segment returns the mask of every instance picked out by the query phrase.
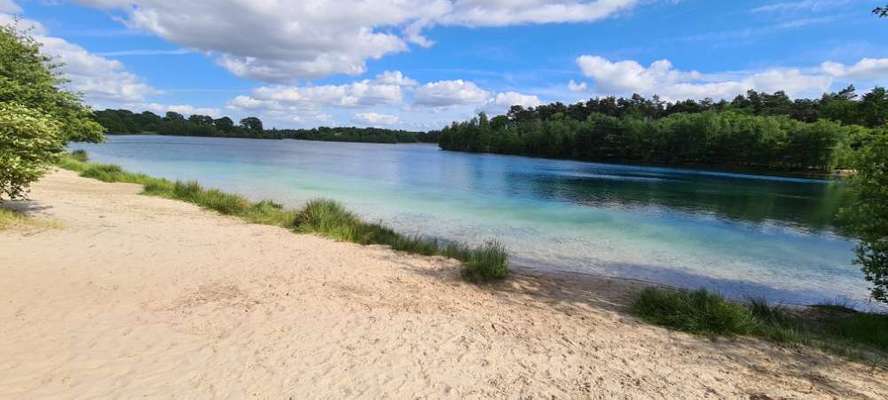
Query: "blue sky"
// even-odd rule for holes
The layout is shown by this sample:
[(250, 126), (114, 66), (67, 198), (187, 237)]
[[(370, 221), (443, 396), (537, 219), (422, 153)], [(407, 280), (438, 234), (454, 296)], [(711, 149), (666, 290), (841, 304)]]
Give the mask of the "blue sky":
[(657, 94), (667, 99), (730, 98), (749, 89), (771, 91), (785, 89), (793, 97), (809, 97), (853, 83), (861, 90), (888, 83), (888, 22), (869, 13), (880, 1), (847, 0), (749, 1), (678, 0), (367, 0), (313, 1), (235, 0), (170, 2), (166, 0), (84, 0), (78, 1), (0, 0), (0, 23), (18, 15), (20, 28), (30, 28), (47, 53), (65, 62), (71, 88), (80, 91), (91, 106), (234, 116), (259, 115), (268, 126), (289, 127), (348, 125), (432, 129), (481, 111), (501, 113), (511, 104), (533, 105), (553, 101), (571, 102), (603, 95)]

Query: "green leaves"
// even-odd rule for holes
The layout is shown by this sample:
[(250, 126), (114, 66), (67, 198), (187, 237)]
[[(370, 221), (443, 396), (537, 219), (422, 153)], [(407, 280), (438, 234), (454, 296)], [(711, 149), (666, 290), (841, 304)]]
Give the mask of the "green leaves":
[(23, 197), (26, 193), (28, 184), (40, 178), (48, 169), (58, 153), (63, 150), (63, 138), (61, 132), (61, 124), (46, 114), (42, 112), (14, 103), (0, 103), (0, 197), (17, 198)]
[(862, 268), (866, 278), (872, 284), (871, 292), (874, 299), (888, 304), (888, 129), (883, 129), (876, 132), (872, 141), (858, 152), (855, 162), (856, 174), (851, 181), (856, 193), (856, 202), (844, 212), (850, 223), (850, 229), (861, 241), (857, 249), (857, 262)]
[(0, 26), (0, 197), (19, 198), (24, 196), (30, 183), (40, 178), (63, 149), (66, 142), (72, 140), (97, 142), (103, 140), (102, 127), (92, 120), (91, 111), (83, 104), (78, 96), (60, 89), (63, 79), (57, 71), (58, 65), (39, 52), (40, 44), (28, 35), (16, 31), (14, 26)]

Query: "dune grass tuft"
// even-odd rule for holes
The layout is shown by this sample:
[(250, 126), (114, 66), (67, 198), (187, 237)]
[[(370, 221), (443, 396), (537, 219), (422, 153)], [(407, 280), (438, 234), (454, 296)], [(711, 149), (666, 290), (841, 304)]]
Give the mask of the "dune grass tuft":
[(16, 226), (24, 224), (27, 222), (27, 217), (22, 213), (12, 210), (5, 208), (0, 207), (0, 230), (4, 230)]
[(22, 212), (0, 206), (0, 231), (12, 229), (22, 228), (27, 230), (36, 229), (42, 230), (47, 229), (58, 229), (64, 226), (57, 220), (41, 217), (36, 217), (30, 216)]
[(497, 280), (505, 278), (509, 274), (508, 265), (508, 256), (505, 248), (501, 243), (494, 241), (489, 241), (479, 248), (471, 249), (464, 251), (464, 266), (462, 270), (462, 276), (469, 281), (478, 282)]
[(752, 300), (746, 304), (729, 302), (721, 296), (704, 290), (691, 291), (649, 288), (641, 292), (632, 307), (633, 313), (645, 321), (670, 328), (699, 334), (718, 335), (749, 335), (788, 345), (809, 345), (847, 357), (881, 363), (888, 361), (888, 315), (857, 312), (848, 308), (834, 305), (814, 306), (807, 309), (792, 309), (778, 305), (772, 305), (763, 300)]
[(84, 150), (78, 149), (80, 150), (75, 150), (71, 152), (70, 153), (70, 157), (76, 161), (84, 163), (89, 161), (88, 153)]
[(316, 234), (337, 240), (352, 242), (365, 245), (374, 244), (390, 246), (394, 250), (423, 255), (439, 255), (456, 259), (463, 262), (462, 274), (468, 281), (481, 282), (503, 279), (509, 274), (508, 258), (505, 248), (497, 242), (489, 242), (477, 248), (455, 243), (443, 243), (438, 240), (417, 235), (411, 236), (401, 234), (381, 224), (366, 222), (335, 201), (323, 199), (310, 201), (299, 210), (285, 209), (282, 205), (269, 200), (265, 200), (254, 203), (242, 196), (205, 188), (196, 182), (174, 182), (141, 174), (130, 173), (115, 165), (90, 163), (85, 155), (65, 155), (57, 162), (60, 167), (78, 172), (82, 176), (108, 182), (124, 182), (144, 185), (143, 194), (181, 200), (227, 215), (237, 216), (249, 222), (284, 227), (300, 232)]
[(679, 330), (694, 333), (722, 335), (742, 335), (751, 333), (755, 326), (752, 313), (746, 308), (740, 305), (729, 302), (720, 296), (702, 289), (695, 291), (677, 291), (654, 288), (646, 288), (641, 293), (633, 306), (633, 312), (641, 318), (649, 322)]
[(505, 248), (497, 242), (489, 242), (476, 248), (454, 243), (442, 243), (441, 241), (420, 236), (406, 236), (398, 233), (389, 228), (379, 224), (365, 222), (336, 202), (329, 200), (313, 200), (295, 215), (294, 227), (297, 231), (317, 234), (338, 240), (347, 241), (363, 244), (376, 244), (387, 245), (395, 250), (424, 255), (439, 255), (459, 260), (463, 262), (462, 276), (471, 282), (484, 282), (502, 279), (508, 276), (508, 257)]

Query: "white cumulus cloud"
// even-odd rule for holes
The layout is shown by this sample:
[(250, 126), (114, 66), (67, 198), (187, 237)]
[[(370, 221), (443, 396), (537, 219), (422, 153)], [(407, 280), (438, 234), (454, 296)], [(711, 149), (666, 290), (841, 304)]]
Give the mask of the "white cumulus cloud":
[(655, 94), (667, 99), (729, 98), (745, 92), (750, 89), (771, 92), (782, 90), (792, 97), (817, 96), (829, 90), (833, 82), (833, 76), (824, 73), (822, 69), (776, 68), (755, 71), (706, 74), (695, 71), (687, 71), (676, 69), (669, 60), (657, 60), (646, 67), (633, 60), (613, 61), (597, 56), (585, 55), (578, 58), (576, 62), (584, 76), (595, 80), (595, 93), (603, 95), (630, 95), (634, 93), (650, 96)]
[(322, 107), (360, 107), (399, 104), (403, 102), (403, 88), (414, 86), (416, 82), (405, 76), (399, 71), (386, 71), (375, 78), (339, 85), (295, 86), (280, 85), (270, 86), (264, 86), (254, 89), (249, 96), (242, 95), (236, 97), (229, 102), (230, 107), (242, 109), (299, 110), (316, 109)]
[(490, 93), (480, 88), (474, 82), (461, 80), (450, 80), (433, 82), (427, 83), (417, 88), (414, 97), (414, 104), (419, 106), (438, 107), (445, 107), (459, 105), (468, 105), (485, 103), (490, 97)]
[(409, 42), (429, 47), (433, 43), (423, 36), (423, 30), (434, 25), (491, 26), (597, 21), (635, 6), (640, 0), (350, 0), (331, 1), (229, 0), (224, 2), (201, 0), (174, 2), (166, 0), (79, 0), (81, 4), (113, 11), (128, 27), (149, 32), (182, 46), (212, 54), (219, 64), (237, 76), (275, 83), (286, 83), (298, 79), (310, 79), (335, 74), (359, 75), (366, 70), (366, 61), (407, 50)]
[(23, 18), (17, 20), (7, 12), (18, 12), (22, 10), (13, 2), (0, 0), (0, 24), (15, 24), (16, 29), (28, 31), (42, 45), (41, 52), (61, 64), (61, 71), (68, 80), (67, 86), (70, 90), (81, 93), (87, 102), (94, 105), (98, 104), (109, 105), (144, 101), (146, 97), (160, 92), (144, 82), (136, 75), (128, 71), (121, 62), (92, 53), (80, 46), (58, 37), (50, 36), (46, 28), (39, 22)]
[(400, 122), (400, 118), (396, 115), (384, 114), (373, 112), (363, 112), (354, 114), (354, 120), (359, 123), (372, 126), (389, 126), (394, 125)]
[(885, 81), (888, 77), (888, 58), (875, 59), (871, 58), (865, 58), (852, 65), (847, 65), (835, 62), (828, 61), (823, 63), (822, 67), (825, 72), (833, 76), (865, 80), (880, 80)]

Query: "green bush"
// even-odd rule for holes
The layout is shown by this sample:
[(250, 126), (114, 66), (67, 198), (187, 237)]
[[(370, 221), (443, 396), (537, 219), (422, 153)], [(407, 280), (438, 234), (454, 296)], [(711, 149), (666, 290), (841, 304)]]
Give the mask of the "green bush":
[(30, 184), (44, 175), (63, 150), (64, 143), (60, 124), (42, 112), (14, 103), (0, 103), (0, 200), (4, 197), (11, 199), (22, 198), (26, 193)]
[(726, 335), (740, 335), (752, 333), (756, 325), (752, 313), (744, 306), (728, 302), (722, 297), (702, 289), (695, 291), (681, 291), (652, 288), (648, 288), (642, 291), (632, 308), (634, 313), (644, 320), (656, 324), (687, 332)]

